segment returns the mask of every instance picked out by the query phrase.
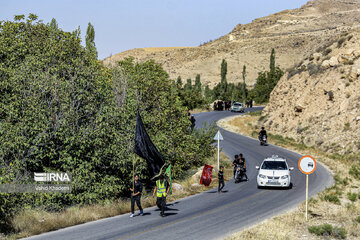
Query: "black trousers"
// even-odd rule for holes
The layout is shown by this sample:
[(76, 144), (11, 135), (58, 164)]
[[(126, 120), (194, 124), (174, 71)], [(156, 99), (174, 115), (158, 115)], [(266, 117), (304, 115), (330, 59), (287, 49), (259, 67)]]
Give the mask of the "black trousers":
[(219, 179), (218, 192), (220, 192), (223, 188), (225, 186), (224, 179)]
[(135, 201), (140, 211), (144, 210), (142, 209), (140, 199), (141, 199), (141, 195), (138, 195), (134, 197), (132, 195), (131, 198), (131, 211), (133, 215), (134, 213), (135, 203)]
[(165, 214), (164, 213), (164, 212), (166, 205), (166, 197), (157, 197), (157, 199), (156, 203), (159, 208), (161, 211), (161, 215)]

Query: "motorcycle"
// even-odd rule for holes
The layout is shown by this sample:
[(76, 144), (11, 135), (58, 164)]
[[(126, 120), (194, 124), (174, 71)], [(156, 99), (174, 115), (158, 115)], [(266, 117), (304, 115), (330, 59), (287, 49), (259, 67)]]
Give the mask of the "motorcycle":
[(265, 135), (261, 135), (263, 136), (259, 136), (260, 145), (266, 145), (267, 141), (267, 136)]
[[(246, 181), (248, 180), (248, 178), (245, 172), (245, 169), (240, 164), (236, 164), (235, 180), (235, 183), (238, 183), (242, 181)], [(245, 180), (243, 180), (244, 178), (245, 177), (246, 177)]]

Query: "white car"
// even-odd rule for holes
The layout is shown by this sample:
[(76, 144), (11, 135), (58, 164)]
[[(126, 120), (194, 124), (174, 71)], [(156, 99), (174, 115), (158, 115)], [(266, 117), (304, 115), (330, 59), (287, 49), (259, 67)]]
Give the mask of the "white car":
[(260, 167), (256, 165), (256, 169), (258, 169), (257, 184), (258, 188), (265, 187), (280, 187), (291, 188), (291, 179), (290, 172), (294, 169), (293, 167), (289, 168), (286, 159), (283, 158), (276, 155), (272, 156), (264, 159)]
[(237, 102), (235, 102), (231, 107), (231, 112), (244, 112), (245, 110), (244, 105), (243, 107), (243, 103)]

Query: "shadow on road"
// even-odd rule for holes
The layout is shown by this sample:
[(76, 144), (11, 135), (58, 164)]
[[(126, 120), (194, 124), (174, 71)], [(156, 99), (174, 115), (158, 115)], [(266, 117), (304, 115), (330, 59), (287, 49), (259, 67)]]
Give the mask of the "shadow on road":
[(165, 212), (164, 215), (166, 216), (177, 215), (177, 213), (172, 213), (174, 212), (169, 213)]
[(204, 193), (217, 193), (216, 189), (215, 191), (208, 191)]
[[(167, 207), (166, 206), (165, 211), (180, 211), (177, 209)], [(158, 209), (155, 209), (155, 211), (160, 211), (159, 207)]]

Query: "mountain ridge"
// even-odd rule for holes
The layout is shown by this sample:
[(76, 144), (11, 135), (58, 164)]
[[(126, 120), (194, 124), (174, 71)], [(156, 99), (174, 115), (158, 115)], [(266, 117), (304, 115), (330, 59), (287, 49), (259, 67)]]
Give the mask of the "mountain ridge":
[(242, 82), (241, 74), (243, 65), (247, 66), (247, 85), (255, 85), (257, 73), (268, 69), (271, 49), (275, 48), (277, 65), (283, 69), (287, 69), (295, 65), (318, 48), (327, 43), (332, 41), (342, 34), (359, 26), (360, 22), (360, 0), (315, 0), (307, 3), (300, 8), (282, 11), (268, 16), (255, 19), (249, 24), (237, 24), (231, 32), (213, 41), (204, 44), (198, 47), (150, 48), (143, 49), (138, 48), (125, 51), (104, 59), (103, 64), (111, 65), (118, 61), (130, 56), (141, 62), (152, 59), (161, 64), (173, 80), (181, 76), (184, 83), (187, 78), (195, 79), (196, 74), (200, 74), (202, 83), (214, 87), (220, 80), (220, 64), (223, 58), (228, 61), (228, 73), (227, 78), (228, 82)]

